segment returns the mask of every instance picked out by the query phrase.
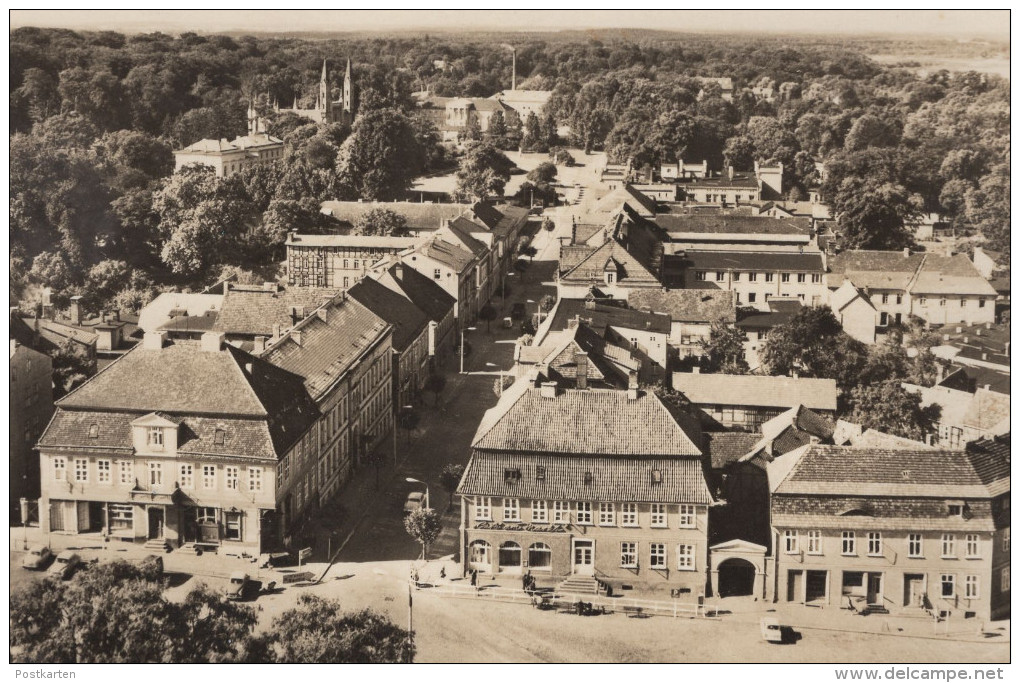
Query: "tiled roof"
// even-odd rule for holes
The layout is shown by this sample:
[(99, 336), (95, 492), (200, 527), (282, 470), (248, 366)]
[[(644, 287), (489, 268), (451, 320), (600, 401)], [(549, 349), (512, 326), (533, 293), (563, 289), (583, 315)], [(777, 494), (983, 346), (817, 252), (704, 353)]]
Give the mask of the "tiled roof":
[(950, 371), (938, 386), (970, 393), (974, 393), (979, 387), (986, 387), (993, 392), (1010, 395), (1010, 374), (991, 368), (964, 366), (953, 366)]
[(910, 288), (911, 293), (922, 294), (966, 294), (996, 296), (996, 291), (981, 275), (967, 256), (963, 254), (948, 256), (933, 254), (926, 254), (923, 263), (915, 281)]
[(472, 253), (478, 258), (483, 255), (489, 250), (485, 243), (473, 237), (470, 232), (475, 232), (484, 231), (484, 227), (479, 225), (464, 217), (458, 217), (450, 222), (442, 231), (450, 233), (443, 235)]
[(828, 287), (833, 288), (839, 287), (845, 279), (850, 279), (859, 288), (906, 290), (924, 260), (924, 254), (912, 253), (906, 256), (900, 251), (851, 250), (843, 252), (829, 259), (828, 264), (829, 273), (826, 277)]
[(837, 388), (835, 380), (820, 378), (798, 378), (778, 376), (711, 374), (674, 372), (673, 377), (673, 388), (683, 393), (693, 403), (699, 405), (734, 405), (790, 408), (799, 404), (815, 410), (836, 411)]
[(823, 272), (823, 263), (821, 254), (816, 252), (796, 253), (761, 252), (705, 251), (688, 251), (685, 256), (675, 255), (667, 255), (663, 258), (674, 268), (699, 270), (732, 271), (784, 271)]
[(734, 322), (736, 318), (736, 300), (734, 292), (720, 290), (646, 289), (638, 289), (629, 294), (628, 301), (630, 307), (637, 310), (648, 310), (669, 315), (673, 322)]
[(976, 390), (963, 417), (962, 425), (984, 431), (994, 430), (1001, 424), (1008, 421), (1010, 414), (1010, 396), (987, 390), (982, 387)]
[[(349, 369), (356, 359), (369, 348), (389, 335), (391, 326), (360, 303), (349, 298), (337, 298), (319, 309), (267, 348), (262, 357), (271, 363), (303, 378), (308, 393), (316, 400)], [(324, 317), (319, 315), (319, 311), (324, 312)]]
[[(511, 453), (484, 453), (474, 452), (457, 491), (462, 495), (478, 495), (553, 500), (581, 500), (615, 502), (650, 502), (711, 504), (713, 500), (706, 484), (700, 459), (694, 458), (667, 458), (643, 459), (613, 457), (534, 455)], [(657, 470), (662, 478), (659, 484), (652, 483), (652, 470)], [(520, 470), (521, 478), (507, 477), (507, 470)], [(537, 467), (544, 467), (544, 479), (537, 479)], [(590, 473), (590, 483), (584, 483)]]
[[(768, 330), (780, 325), (790, 322), (796, 314), (796, 310), (790, 311), (760, 313), (754, 313), (740, 319), (735, 324), (738, 329), (747, 330)], [(707, 290), (696, 290), (699, 291), (709, 291)], [(798, 311), (800, 301), (798, 301)]]
[(142, 308), (139, 315), (138, 326), (146, 332), (157, 331), (173, 315), (179, 315), (183, 314), (190, 318), (200, 317), (210, 311), (217, 312), (222, 302), (222, 294), (194, 293), (166, 292), (160, 294), (148, 304)]
[(760, 216), (659, 214), (653, 220), (658, 226), (670, 233), (729, 234), (758, 235), (786, 235), (807, 237), (811, 234), (810, 219), (791, 219)]
[(42, 338), (58, 346), (70, 339), (80, 344), (89, 345), (96, 343), (98, 337), (94, 331), (82, 327), (66, 324), (45, 318), (39, 318), (39, 333)]
[(597, 248), (568, 271), (563, 272), (560, 279), (565, 282), (604, 283), (606, 271), (616, 272), (616, 281), (622, 285), (630, 284), (639, 285), (659, 285), (658, 279), (636, 258), (614, 239), (611, 239)]
[(218, 316), (218, 312), (214, 311), (207, 311), (199, 316), (181, 315), (176, 315), (157, 327), (157, 330), (161, 331), (188, 332), (204, 332), (213, 330), (215, 328)]
[(393, 264), (386, 268), (378, 281), (394, 291), (398, 291), (413, 303), (433, 321), (440, 322), (451, 313), (456, 302), (455, 298), (432, 280), (410, 267), (402, 264)]
[(928, 449), (883, 449), (814, 445), (808, 448), (774, 491), (779, 494), (915, 497), (982, 498), (996, 495), (993, 491), (1005, 483), (1008, 491), (1009, 468), (986, 466), (987, 456), (960, 450)]
[(1011, 455), (1011, 444), (1010, 433), (1008, 432), (1003, 435), (992, 438), (981, 439), (967, 444), (966, 451), (975, 470), (982, 481), (997, 482), (1008, 481), (1010, 475)]
[(860, 436), (851, 439), (851, 444), (856, 447), (867, 448), (880, 448), (884, 449), (905, 448), (921, 449), (926, 448), (934, 448), (922, 442), (882, 432), (872, 429), (867, 429)]
[(643, 392), (635, 399), (628, 399), (626, 390), (560, 390), (555, 398), (542, 397), (539, 389), (527, 388), (506, 405), (497, 404), (482, 422), (473, 441), (473, 448), (517, 452), (554, 453), (585, 455), (618, 455), (675, 457), (701, 455), (698, 446), (654, 394)]
[(618, 187), (599, 199), (597, 201), (591, 212), (597, 214), (609, 214), (619, 212), (625, 204), (638, 214), (646, 217), (655, 216), (655, 201), (628, 185)]
[(705, 448), (710, 459), (712, 469), (721, 469), (734, 462), (751, 452), (763, 435), (757, 433), (735, 432), (705, 432), (704, 437)]
[(476, 259), (471, 253), (456, 245), (439, 238), (434, 238), (421, 247), (422, 253), (427, 256), (449, 267), (459, 274)]
[(408, 299), (370, 278), (364, 278), (346, 292), (348, 296), (358, 301), (380, 318), (393, 325), (393, 348), (398, 352), (403, 352), (416, 340), (429, 325), (429, 318)]
[(587, 322), (589, 326), (597, 330), (601, 330), (608, 326), (666, 334), (670, 332), (671, 322), (669, 316), (658, 313), (653, 313), (596, 303), (590, 303), (581, 299), (561, 299), (557, 305), (551, 325), (552, 330), (566, 329), (575, 317)]
[(559, 262), (559, 271), (561, 275), (566, 272), (570, 271), (595, 252), (597, 247), (582, 245), (565, 245), (560, 247)]
[(268, 291), (264, 289), (236, 289), (231, 287), (223, 297), (220, 311), (213, 329), (229, 335), (254, 335), (271, 336), (274, 332), (274, 327), (278, 325), (283, 329), (291, 327), (296, 321), (292, 314), (294, 308), (298, 309), (297, 316), (298, 320), (310, 314), (317, 307), (337, 294), (339, 290), (319, 288), (304, 288), (296, 287), (280, 291)]
[(348, 201), (326, 201), (321, 204), (321, 212), (328, 215), (351, 227), (365, 214), (375, 209), (385, 209), (396, 213), (404, 218), (408, 229), (415, 231), (425, 231), (436, 230), (446, 221), (461, 215), (471, 207), (466, 204), (420, 203), (412, 202), (370, 202)]

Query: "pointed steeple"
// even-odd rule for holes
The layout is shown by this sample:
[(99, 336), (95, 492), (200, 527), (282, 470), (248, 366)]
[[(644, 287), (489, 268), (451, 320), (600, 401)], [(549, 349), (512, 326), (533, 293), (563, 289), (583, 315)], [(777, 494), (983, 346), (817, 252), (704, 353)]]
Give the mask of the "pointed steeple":
[(353, 113), (353, 90), (352, 67), (350, 58), (348, 56), (346, 67), (343, 88), (342, 103), (343, 111), (349, 115)]
[(331, 96), (328, 81), (327, 60), (324, 58), (316, 105), (316, 109), (321, 117), (320, 122), (327, 122), (330, 120), (329, 115), (332, 107)]

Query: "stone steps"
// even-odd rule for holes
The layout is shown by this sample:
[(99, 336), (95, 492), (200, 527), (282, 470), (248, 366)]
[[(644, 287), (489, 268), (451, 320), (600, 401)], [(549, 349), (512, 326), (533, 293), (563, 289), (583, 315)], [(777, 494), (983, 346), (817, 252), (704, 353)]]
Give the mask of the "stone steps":
[(598, 595), (605, 591), (600, 582), (593, 577), (588, 576), (572, 575), (566, 579), (557, 586), (557, 592), (564, 593), (583, 594)]

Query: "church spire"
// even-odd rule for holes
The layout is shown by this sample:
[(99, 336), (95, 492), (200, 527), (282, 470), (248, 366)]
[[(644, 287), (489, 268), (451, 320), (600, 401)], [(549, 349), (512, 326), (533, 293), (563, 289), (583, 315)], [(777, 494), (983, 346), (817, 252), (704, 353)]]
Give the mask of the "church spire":
[(343, 110), (346, 114), (352, 114), (353, 110), (353, 101), (352, 90), (353, 86), (352, 77), (352, 67), (350, 58), (348, 56), (346, 67), (343, 88), (342, 104)]
[(316, 108), (320, 113), (322, 122), (329, 122), (329, 113), (331, 109), (331, 95), (328, 82), (327, 61), (324, 58), (318, 93)]

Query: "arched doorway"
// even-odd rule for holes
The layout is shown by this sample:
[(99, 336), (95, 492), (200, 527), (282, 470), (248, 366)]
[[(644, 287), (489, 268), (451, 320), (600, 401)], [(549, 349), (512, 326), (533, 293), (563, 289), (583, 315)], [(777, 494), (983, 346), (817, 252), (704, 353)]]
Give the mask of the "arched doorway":
[(720, 597), (743, 596), (753, 595), (755, 581), (756, 569), (752, 563), (742, 558), (728, 558), (718, 566), (718, 588)]
[(471, 543), (469, 550), (469, 568), (475, 570), (486, 572), (491, 571), (490, 544), (483, 540), (477, 540)]
[(522, 570), (522, 551), (520, 545), (511, 541), (507, 541), (500, 545), (498, 558), (499, 560), (499, 572), (504, 573), (519, 574)]

